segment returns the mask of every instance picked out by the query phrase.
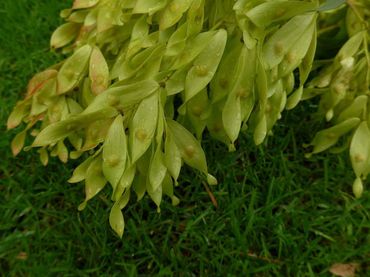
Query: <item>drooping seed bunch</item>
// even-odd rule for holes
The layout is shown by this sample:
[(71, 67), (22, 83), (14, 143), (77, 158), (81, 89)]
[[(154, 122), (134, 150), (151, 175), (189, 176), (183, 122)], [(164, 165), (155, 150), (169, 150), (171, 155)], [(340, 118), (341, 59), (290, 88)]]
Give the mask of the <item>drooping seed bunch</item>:
[[(86, 198), (79, 207), (80, 210), (109, 183), (112, 188), (113, 204), (110, 215), (110, 225), (121, 237), (125, 226), (121, 210), (128, 204), (132, 190), (140, 200), (147, 193), (159, 208), (163, 195), (169, 196), (175, 206), (179, 201), (173, 191), (184, 163), (204, 174), (209, 184), (217, 184), (216, 179), (208, 172), (205, 154), (199, 143), (206, 129), (211, 136), (227, 144), (230, 150), (235, 150), (234, 144), (241, 130), (250, 130), (257, 145), (263, 142), (285, 109), (292, 109), (303, 99), (308, 99), (317, 95), (321, 96), (320, 108), (335, 125), (317, 134), (311, 144), (315, 153), (325, 150), (335, 144), (342, 135), (352, 132), (348, 139), (353, 166), (357, 177), (354, 190), (356, 197), (361, 194), (361, 178), (365, 178), (370, 169), (370, 139), (368, 103), (370, 64), (368, 49), (369, 29), (367, 18), (369, 14), (369, 1), (347, 1), (351, 4), (339, 6), (345, 1), (328, 1), (242, 0), (75, 0), (72, 8), (60, 13), (67, 23), (59, 27), (52, 35), (51, 46), (71, 55), (66, 60), (34, 76), (29, 83), (25, 99), (18, 102), (8, 121), (8, 128), (14, 128), (24, 121), (26, 128), (13, 139), (12, 148), (15, 155), (22, 150), (27, 133), (35, 137), (31, 147), (38, 147), (42, 164), (47, 165), (49, 155), (58, 157), (62, 162), (83, 157), (84, 161), (75, 169), (69, 183), (85, 181)], [(346, 18), (348, 39), (335, 58), (314, 67), (318, 36), (337, 15), (334, 11), (348, 12), (339, 19)], [(320, 73), (310, 77), (312, 68)]]
[(368, 98), (370, 94), (370, 66), (369, 41), (370, 5), (370, 1), (348, 1), (349, 8), (345, 10), (345, 16), (343, 22), (349, 37), (335, 57), (326, 63), (318, 74), (308, 84), (303, 97), (304, 99), (308, 99), (316, 95), (320, 95), (320, 100), (319, 111), (333, 126), (317, 133), (310, 145), (313, 149), (312, 153), (319, 153), (335, 145), (338, 141), (342, 140), (342, 145), (331, 149), (335, 153), (343, 151), (349, 148), (351, 163), (356, 176), (353, 186), (353, 192), (356, 197), (360, 197), (363, 191), (363, 186), (362, 179), (366, 179), (370, 171), (370, 102)]

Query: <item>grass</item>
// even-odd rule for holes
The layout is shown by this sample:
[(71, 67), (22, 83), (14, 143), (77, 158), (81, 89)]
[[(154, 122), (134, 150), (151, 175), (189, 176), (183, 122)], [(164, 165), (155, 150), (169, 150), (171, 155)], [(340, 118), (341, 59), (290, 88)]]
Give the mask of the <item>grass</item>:
[(57, 16), (59, 10), (69, 6), (71, 1), (1, 0), (0, 5), (0, 158), (0, 276), (331, 276), (328, 270), (333, 263), (356, 263), (360, 265), (359, 276), (368, 276), (370, 268), (370, 193), (366, 191), (362, 199), (354, 200), (351, 194), (353, 175), (346, 153), (339, 155), (323, 154), (306, 160), (301, 145), (311, 139), (312, 131), (318, 128), (314, 123), (310, 127), (302, 123), (301, 114), (307, 114), (314, 109), (307, 103), (284, 116), (274, 130), (276, 134), (262, 147), (255, 147), (247, 134), (239, 140), (237, 153), (228, 153), (226, 147), (208, 139), (204, 140), (211, 172), (218, 177), (220, 185), (211, 188), (218, 202), (218, 208), (214, 207), (200, 177), (185, 169), (176, 194), (183, 200), (177, 208), (164, 201), (159, 215), (148, 198), (138, 203), (133, 200), (125, 211), (126, 228), (122, 241), (115, 236), (108, 223), (110, 205), (107, 189), (82, 212), (76, 210), (83, 197), (83, 184), (71, 185), (66, 182), (74, 165), (64, 165), (54, 160), (45, 168), (41, 165), (35, 152), (24, 152), (14, 159), (8, 146), (16, 131), (6, 132), (5, 127), (6, 118), (15, 102), (22, 97), (28, 79), (36, 72), (54, 63), (60, 57), (48, 51), (48, 40), (52, 30), (61, 23)]

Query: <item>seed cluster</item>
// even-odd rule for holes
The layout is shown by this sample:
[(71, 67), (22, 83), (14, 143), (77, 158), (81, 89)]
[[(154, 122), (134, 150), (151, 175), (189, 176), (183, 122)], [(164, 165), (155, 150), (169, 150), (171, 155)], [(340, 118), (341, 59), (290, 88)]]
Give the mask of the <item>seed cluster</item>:
[[(113, 203), (109, 220), (112, 227), (120, 237), (124, 232), (124, 219), (121, 211), (128, 203), (133, 190), (139, 200), (147, 193), (159, 208), (163, 195), (167, 195), (175, 206), (179, 201), (173, 191), (184, 163), (204, 174), (209, 184), (217, 184), (216, 178), (208, 173), (206, 158), (200, 142), (206, 129), (214, 138), (223, 142), (232, 150), (241, 130), (249, 130), (257, 146), (265, 140), (284, 110), (294, 108), (300, 101), (320, 96), (319, 110), (333, 126), (317, 133), (310, 145), (316, 154), (335, 145), (342, 135), (348, 139), (343, 150), (349, 147), (352, 164), (357, 178), (353, 187), (355, 196), (359, 197), (363, 189), (362, 181), (370, 171), (370, 139), (368, 101), (370, 76), (369, 33), (368, 19), (370, 10), (368, 0), (350, 1), (346, 4), (334, 6), (329, 0), (327, 5), (323, 1), (255, 0), (75, 0), (71, 8), (60, 13), (66, 22), (53, 33), (50, 46), (70, 55), (65, 60), (36, 75), (30, 80), (24, 100), (19, 101), (8, 119), (8, 128), (14, 128), (23, 122), (27, 125), (13, 140), (12, 149), (15, 156), (23, 149), (27, 133), (36, 138), (30, 147), (37, 147), (43, 164), (47, 165), (49, 156), (57, 156), (62, 162), (83, 157), (84, 161), (76, 168), (69, 182), (73, 183), (85, 181), (86, 198), (78, 208), (83, 210), (89, 201), (107, 185), (111, 186)], [(348, 38), (335, 57), (323, 62), (315, 59), (318, 38), (330, 31), (335, 20), (343, 23)]]

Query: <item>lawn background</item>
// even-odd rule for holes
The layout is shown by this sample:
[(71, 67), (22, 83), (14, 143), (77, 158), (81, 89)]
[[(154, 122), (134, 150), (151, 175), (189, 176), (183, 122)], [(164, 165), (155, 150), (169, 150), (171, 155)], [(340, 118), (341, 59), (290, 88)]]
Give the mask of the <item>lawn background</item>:
[(255, 147), (247, 134), (241, 138), (236, 152), (228, 153), (225, 146), (205, 138), (203, 144), (206, 149), (210, 171), (218, 177), (220, 184), (211, 188), (218, 202), (218, 208), (214, 207), (202, 183), (203, 179), (188, 169), (182, 170), (180, 186), (175, 192), (183, 200), (178, 207), (172, 207), (169, 200), (163, 202), (160, 215), (156, 212), (154, 206), (148, 198), (138, 203), (133, 198), (125, 212), (126, 228), (122, 241), (109, 228), (108, 217), (111, 204), (108, 189), (90, 203), (85, 211), (79, 213), (76, 208), (83, 198), (83, 184), (68, 185), (67, 181), (76, 163), (65, 165), (54, 159), (46, 168), (41, 165), (35, 151), (25, 152), (13, 159), (9, 146), (11, 139), (17, 131), (6, 131), (6, 119), (13, 106), (22, 96), (28, 81), (34, 74), (61, 59), (58, 55), (50, 52), (48, 47), (50, 34), (61, 22), (58, 16), (60, 9), (68, 7), (72, 1), (0, 0), (0, 228), (0, 276), (331, 276), (327, 269), (334, 263), (360, 263), (360, 276), (369, 276), (370, 262), (370, 194), (367, 190), (361, 200), (353, 200), (351, 186), (354, 177), (346, 153), (337, 156), (324, 154), (305, 160), (302, 145), (310, 140), (314, 131), (319, 129), (317, 122), (302, 124), (315, 109), (314, 103), (305, 103), (292, 112), (286, 113), (274, 129), (274, 134), (263, 147)]

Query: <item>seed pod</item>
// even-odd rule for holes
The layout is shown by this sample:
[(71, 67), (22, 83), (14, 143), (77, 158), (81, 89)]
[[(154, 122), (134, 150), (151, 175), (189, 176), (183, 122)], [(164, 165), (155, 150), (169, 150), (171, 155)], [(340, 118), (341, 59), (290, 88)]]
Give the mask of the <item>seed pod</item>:
[(360, 121), (360, 119), (356, 118), (350, 118), (345, 121), (327, 129), (321, 131), (316, 134), (310, 145), (314, 147), (312, 154), (318, 153), (323, 151), (329, 148), (335, 144), (341, 136), (342, 136), (350, 131), (354, 128), (359, 125)]
[(352, 166), (357, 177), (362, 177), (366, 172), (370, 171), (369, 165), (370, 151), (370, 132), (367, 121), (363, 121), (357, 128), (352, 138), (350, 146), (350, 155)]
[(145, 98), (153, 94), (159, 87), (158, 83), (152, 80), (145, 80), (126, 85), (115, 86), (110, 88), (103, 93), (97, 96), (87, 108), (82, 112), (85, 114), (97, 111), (103, 107), (122, 106), (123, 109), (131, 107), (137, 104)]
[[(69, 110), (67, 102), (67, 98), (66, 96), (62, 96), (59, 102), (60, 113), (60, 117), (59, 120), (64, 120), (70, 117), (71, 115), (69, 111)], [(68, 126), (68, 129), (72, 129), (72, 126)]]
[(79, 37), (77, 40), (77, 41), (82, 40), (86, 37), (91, 30), (96, 28), (96, 26), (95, 26), (97, 22), (98, 9), (89, 9), (89, 11), (84, 21), (84, 24), (82, 28), (81, 29)]
[(47, 150), (44, 148), (40, 148), (38, 151), (40, 155), (40, 159), (41, 163), (45, 166), (49, 163), (48, 162), (49, 159)]
[(364, 33), (362, 32), (360, 32), (350, 38), (341, 48), (336, 57), (336, 61), (339, 62), (347, 58), (353, 57), (360, 47), (363, 42), (364, 37)]
[[(112, 200), (116, 201), (125, 195), (127, 191), (130, 191), (130, 187), (134, 179), (136, 172), (136, 166), (134, 165), (130, 165), (128, 166), (127, 166), (123, 174), (121, 179), (113, 191)], [(124, 192), (125, 190), (125, 194), (123, 195), (122, 195)], [(121, 204), (121, 209), (123, 208)]]
[(139, 51), (143, 46), (143, 45), (149, 34), (149, 25), (147, 22), (147, 16), (143, 14), (136, 22), (132, 29), (130, 42), (127, 49), (126, 58), (129, 59)]
[(170, 197), (172, 201), (172, 205), (174, 206), (178, 205), (180, 201), (179, 200), (174, 194), (173, 182), (171, 178), (167, 173), (164, 179), (162, 186), (162, 190), (163, 194), (164, 194)]
[(49, 147), (50, 156), (53, 157), (57, 157), (58, 155), (58, 151), (57, 151), (58, 149), (56, 145), (55, 144)]
[(72, 9), (81, 9), (90, 8), (96, 5), (99, 1), (100, 0), (74, 0)]
[(289, 97), (287, 101), (286, 108), (288, 110), (290, 110), (296, 107), (302, 98), (303, 92), (303, 86), (300, 86), (299, 88), (292, 93)]
[(83, 152), (81, 151), (71, 151), (70, 153), (70, 157), (69, 155), (70, 159), (73, 159), (71, 160), (75, 159), (74, 160), (80, 158), (83, 154)]
[(140, 52), (130, 59), (123, 64), (122, 65), (118, 76), (120, 80), (124, 80), (128, 79), (132, 77), (136, 74), (141, 71), (143, 71), (143, 68), (151, 64), (154, 60), (158, 60), (158, 57), (161, 57), (163, 52), (164, 52), (164, 45), (159, 44), (161, 45), (156, 45)]
[(83, 24), (85, 20), (87, 15), (88, 15), (90, 11), (88, 10), (78, 10), (80, 11), (75, 11), (69, 14), (67, 18), (66, 17), (66, 21), (70, 22)]
[(61, 10), (59, 14), (61, 18), (65, 19), (69, 17), (71, 15), (72, 11), (72, 9), (64, 9), (62, 10)]
[(207, 14), (208, 16), (209, 26), (214, 26), (216, 25), (224, 19), (228, 21), (233, 19), (233, 14), (229, 12), (233, 9), (234, 3), (236, 1), (225, 0), (227, 1), (214, 1), (210, 6), (209, 4)]
[(113, 8), (114, 2), (110, 2), (113, 4), (109, 5), (102, 5), (99, 9), (97, 13), (96, 23), (97, 29), (96, 27), (97, 33), (97, 38), (98, 42), (103, 41), (102, 37), (104, 37), (104, 32), (108, 31), (109, 29), (113, 28), (114, 24), (114, 6)]
[[(110, 79), (112, 80), (118, 78), (118, 77), (120, 74), (121, 69), (124, 63), (127, 62), (126, 59), (128, 50), (128, 46), (127, 43), (126, 43), (123, 48), (118, 54), (117, 57), (110, 70)], [(135, 51), (131, 50), (133, 52), (131, 57), (136, 54), (141, 49), (139, 45), (138, 49), (135, 49)], [(115, 83), (112, 85), (116, 85), (116, 83)]]
[[(219, 30), (212, 39), (207, 46), (199, 55), (194, 62), (193, 66), (190, 70), (186, 78), (185, 85), (185, 100), (186, 102), (193, 97), (205, 87), (206, 87), (213, 77), (217, 69), (223, 53), (226, 44), (227, 36), (227, 32), (224, 30)], [(209, 56), (215, 57), (212, 59), (208, 59)]]
[(165, 128), (165, 116), (163, 107), (165, 103), (167, 97), (165, 91), (162, 89), (160, 89), (159, 92), (159, 98), (158, 113), (158, 117), (157, 126), (155, 134), (155, 142), (160, 149), (162, 149), (162, 146)]
[(62, 140), (57, 143), (57, 153), (59, 160), (65, 163), (68, 161), (68, 154), (69, 156), (68, 150)]
[(157, 208), (157, 212), (160, 212), (160, 204), (162, 200), (162, 187), (163, 186), (159, 185), (156, 190), (152, 190), (152, 186), (149, 181), (148, 183), (147, 181), (147, 190), (148, 194), (155, 204), (156, 204)]
[[(186, 105), (186, 117), (189, 121), (196, 135), (197, 139), (201, 140), (203, 132), (206, 126), (206, 114), (209, 107), (209, 101), (207, 91), (208, 90), (204, 89), (203, 90), (190, 100), (188, 102)], [(185, 104), (184, 106), (181, 107), (185, 107)], [(179, 111), (181, 108), (180, 106)]]
[(134, 78), (137, 80), (151, 80), (155, 78), (159, 72), (160, 68), (162, 64), (162, 58), (165, 50), (165, 46), (161, 44), (160, 44), (158, 48), (154, 51), (142, 65), (143, 66), (142, 70), (138, 71)]
[(212, 138), (216, 139), (222, 142), (227, 145), (230, 145), (230, 140), (225, 132), (222, 120), (222, 111), (223, 105), (222, 105), (218, 103), (212, 105), (210, 110), (210, 115), (207, 120), (207, 128), (209, 131)]
[(95, 46), (92, 51), (90, 59), (89, 71), (89, 75), (91, 82), (91, 91), (96, 95), (100, 94), (101, 93), (107, 89), (109, 84), (109, 69), (106, 61), (103, 54), (102, 53), (99, 48)]
[(228, 97), (223, 110), (222, 113), (222, 118), (225, 131), (228, 136), (232, 145), (234, 143), (238, 136), (240, 131), (242, 119), (241, 114), (241, 109), (240, 96), (234, 94), (230, 94)]
[(181, 18), (184, 12), (186, 12), (189, 8), (191, 4), (192, 0), (172, 0), (172, 1), (168, 3), (166, 7), (163, 11), (160, 16), (159, 22), (159, 26), (160, 30), (164, 30), (176, 24)]
[(166, 5), (168, 1), (169, 0), (137, 0), (134, 7), (132, 12), (135, 14), (147, 14), (151, 15), (158, 11), (163, 9)]
[(119, 205), (121, 210), (128, 204), (130, 198), (131, 192), (131, 190), (130, 189), (126, 189), (118, 201), (119, 201)]
[(75, 115), (79, 114), (83, 112), (83, 108), (74, 100), (70, 98), (66, 98), (66, 100), (68, 108), (70, 115)]
[(79, 205), (78, 210), (80, 211), (84, 209), (85, 209), (87, 202), (100, 192), (104, 187), (107, 182), (107, 181), (104, 177), (102, 171), (102, 158), (103, 157), (99, 156), (94, 158), (87, 170), (86, 174), (85, 187), (85, 200)]
[(307, 52), (299, 66), (300, 80), (301, 85), (303, 85), (307, 80), (311, 71), (315, 56), (316, 52), (317, 42), (317, 27), (314, 21), (312, 24), (314, 29), (312, 33), (313, 37), (312, 38), (308, 49)]
[(23, 148), (25, 141), (27, 133), (27, 129), (24, 129), (24, 130), (18, 133), (13, 139), (11, 143), (11, 147), (13, 155), (13, 156), (17, 156)]
[(135, 192), (137, 196), (137, 201), (139, 201), (144, 197), (146, 190), (147, 177), (142, 174), (137, 174), (134, 179), (132, 185), (133, 189)]
[(368, 101), (368, 96), (366, 95), (361, 95), (357, 97), (356, 97), (351, 104), (346, 107), (338, 116), (336, 122), (341, 122), (349, 118), (354, 117), (359, 118), (363, 118), (363, 115), (366, 110), (366, 108)]
[[(168, 119), (167, 122), (169, 129), (173, 136), (175, 142), (180, 151), (182, 158), (186, 164), (202, 172), (208, 176), (208, 172), (206, 160), (205, 155), (202, 148), (198, 141), (194, 137), (194, 136), (181, 125), (175, 121)], [(209, 178), (210, 181), (215, 181)]]
[(283, 84), (283, 88), (285, 89), (287, 95), (291, 94), (293, 92), (295, 84), (294, 73), (292, 72), (286, 76), (282, 79)]
[(149, 171), (149, 181), (148, 186), (149, 184), (148, 192), (153, 192), (158, 190), (158, 189), (161, 185), (166, 174), (167, 170), (166, 166), (165, 166), (163, 154), (161, 150), (161, 145), (157, 145), (157, 148), (150, 162)]
[(265, 28), (274, 23), (285, 20), (297, 15), (302, 14), (309, 11), (313, 11), (316, 7), (316, 3), (312, 3), (297, 1), (287, 1), (275, 0), (275, 1), (263, 3), (254, 7), (253, 9), (249, 10), (246, 14), (251, 21), (257, 26), (261, 28)]
[(48, 126), (39, 133), (32, 145), (34, 147), (44, 146), (52, 144), (66, 137), (76, 130), (84, 127), (90, 124), (90, 123), (101, 119), (110, 118), (116, 115), (117, 111), (112, 108), (105, 108), (95, 112), (77, 115), (68, 119), (58, 122), (52, 124)]
[(294, 17), (286, 23), (271, 36), (264, 45), (263, 50), (263, 59), (270, 69), (274, 67), (280, 63), (284, 58), (289, 51), (295, 46), (297, 42), (302, 36), (306, 34), (308, 28), (312, 25), (315, 18), (315, 13), (308, 13), (303, 15), (299, 15)]
[(187, 31), (187, 35), (190, 36), (198, 33), (201, 32), (203, 26), (204, 16), (204, 0), (193, 0), (188, 12), (187, 19), (187, 27), (188, 25)]
[(119, 203), (116, 202), (112, 207), (110, 212), (109, 221), (110, 225), (112, 228), (120, 238), (122, 238), (124, 230), (124, 218), (120, 208)]
[[(301, 65), (303, 60), (311, 46), (311, 42), (316, 39), (315, 31), (316, 23), (313, 19), (307, 27), (304, 32), (296, 41), (291, 47), (286, 54), (283, 60), (279, 65), (279, 77), (283, 77), (289, 74), (300, 65)], [(310, 64), (308, 60), (308, 67)], [(302, 81), (301, 79), (301, 84), (303, 84)], [(314, 54), (313, 52), (309, 54)], [(306, 76), (301, 76), (304, 77)]]
[[(269, 98), (271, 98), (273, 95), (282, 91), (284, 91), (283, 83), (282, 79), (279, 79), (275, 81), (268, 81), (267, 93), (266, 97)], [(272, 76), (276, 73), (271, 72), (267, 72), (270, 73), (268, 77), (267, 78), (269, 79), (274, 77)]]
[(18, 126), (26, 116), (29, 111), (30, 107), (30, 101), (28, 100), (19, 101), (9, 116), (7, 122), (7, 129), (12, 129)]
[(208, 174), (206, 176), (207, 182), (208, 184), (213, 186), (218, 184), (218, 182), (216, 178), (217, 177), (212, 176), (214, 175)]
[[(246, 47), (251, 50), (255, 48), (257, 42), (256, 38), (260, 36), (257, 35), (256, 37), (254, 31), (256, 31), (255, 25), (246, 17), (244, 16), (245, 10), (245, 8), (237, 8), (237, 5), (241, 2), (237, 2), (234, 6), (234, 10), (236, 11), (237, 18), (236, 18), (238, 26), (242, 32), (243, 36), (243, 41)], [(261, 32), (264, 29), (259, 29), (257, 30)]]
[(164, 158), (165, 164), (169, 172), (175, 181), (178, 179), (182, 164), (181, 154), (175, 142), (172, 134), (170, 131), (166, 131), (165, 149)]
[(51, 48), (60, 48), (65, 46), (71, 42), (76, 38), (78, 34), (78, 30), (80, 29), (81, 25), (73, 22), (69, 22), (62, 25), (56, 29), (52, 35), (50, 43)]
[(49, 83), (49, 80), (54, 79), (57, 75), (57, 71), (53, 69), (48, 69), (44, 71), (35, 75), (29, 82), (27, 87), (27, 91), (26, 98), (27, 99), (32, 96), (37, 92), (41, 90), (45, 85), (47, 83)]
[(126, 166), (127, 154), (127, 141), (125, 132), (123, 124), (123, 117), (120, 115), (118, 115), (113, 122), (110, 127), (104, 142), (103, 147), (103, 151), (102, 155), (103, 159), (103, 163), (102, 167), (105, 178), (109, 181), (112, 186), (114, 190), (122, 176), (124, 172)]
[(85, 78), (83, 82), (82, 81), (81, 98), (81, 105), (85, 108), (91, 104), (95, 97), (91, 90), (91, 82), (89, 78)]
[(109, 128), (113, 122), (113, 118), (110, 118), (106, 119), (98, 120), (88, 125), (85, 129), (85, 136), (82, 148), (79, 150), (83, 151), (87, 151), (93, 149), (99, 145), (100, 143), (104, 142), (105, 139), (107, 135)]
[(255, 92), (252, 91), (250, 95), (245, 99), (241, 99), (241, 112), (243, 124), (246, 125), (252, 113), (254, 108), (255, 108), (256, 102)]
[(334, 109), (339, 103), (345, 99), (348, 91), (348, 84), (340, 82), (342, 81), (337, 79), (332, 82), (332, 83), (328, 92), (321, 97), (320, 105), (320, 109), (325, 112), (327, 112)]
[[(239, 134), (242, 120), (243, 120), (242, 116), (241, 103), (242, 99), (246, 99), (250, 95), (253, 88), (253, 84), (254, 82), (253, 78), (255, 73), (253, 60), (255, 62), (255, 57), (254, 52), (250, 51), (244, 46), (243, 46), (240, 53), (239, 60), (236, 66), (235, 74), (237, 77), (233, 81), (231, 90), (227, 98), (222, 114), (222, 118), (225, 131), (233, 145)], [(252, 66), (251, 67), (250, 62), (252, 62)]]
[(357, 177), (359, 178), (356, 178), (353, 184), (353, 188), (352, 186), (354, 196), (357, 198), (361, 198), (361, 197), (363, 193), (363, 183), (361, 179), (361, 178)]
[(180, 54), (184, 49), (186, 45), (187, 35), (187, 23), (185, 23), (178, 27), (176, 31), (174, 31), (168, 40), (166, 47), (166, 50), (165, 55), (168, 56), (176, 56)]
[(287, 99), (286, 100), (286, 95), (285, 91), (281, 89), (282, 90), (277, 90), (268, 100), (265, 111), (266, 119), (266, 124), (267, 132), (270, 132), (277, 121), (277, 120), (281, 118), (281, 113), (284, 109), (285, 108)]
[(188, 40), (186, 45), (184, 49), (176, 58), (173, 64), (170, 68), (172, 70), (180, 69), (185, 66), (192, 62), (207, 46), (209, 43), (214, 37), (216, 33), (215, 31), (209, 31), (198, 34), (195, 37)]
[[(221, 60), (217, 71), (210, 84), (210, 91), (211, 99), (212, 103), (216, 103), (226, 97), (232, 89), (237, 78), (244, 77), (239, 75), (234, 72), (238, 69), (234, 66), (240, 62), (239, 57), (243, 48), (243, 45), (238, 37), (235, 37), (228, 40), (225, 48), (225, 52)], [(250, 61), (250, 67), (253, 67), (253, 61)]]
[(257, 82), (256, 84), (259, 107), (260, 110), (265, 110), (267, 102), (268, 94), (268, 79), (266, 71), (260, 58), (258, 58), (256, 63), (257, 63), (256, 67), (257, 77)]
[(187, 67), (182, 68), (184, 69), (180, 69), (174, 72), (171, 76), (167, 81), (165, 87), (166, 91), (168, 96), (174, 95), (178, 93), (183, 91), (185, 88), (185, 81), (189, 68)]
[(70, 183), (76, 183), (85, 180), (86, 178), (87, 169), (88, 169), (90, 165), (93, 160), (93, 157), (91, 156), (84, 161), (78, 166), (74, 169), (72, 177), (67, 181)]
[(158, 119), (158, 93), (155, 93), (150, 96), (146, 98), (140, 103), (130, 124), (129, 147), (131, 151), (131, 162), (134, 163), (144, 154), (149, 147), (153, 139)]
[(74, 88), (80, 81), (86, 72), (87, 67), (91, 52), (92, 48), (88, 45), (85, 45), (77, 50), (72, 56), (67, 59), (61, 68), (57, 76), (57, 93), (62, 94), (67, 92)]
[(267, 134), (267, 121), (266, 116), (267, 115), (263, 114), (259, 117), (258, 116), (257, 124), (255, 128), (253, 136), (255, 144), (257, 145), (261, 144), (264, 140)]
[(351, 81), (357, 89), (357, 91), (367, 91), (370, 85), (370, 71), (368, 67), (368, 63), (366, 59), (366, 57), (363, 57), (356, 61), (356, 64), (353, 69), (353, 75), (355, 76), (351, 76), (352, 80)]
[(339, 8), (341, 6), (343, 6), (346, 1), (347, 0), (339, 0), (337, 1), (327, 1), (320, 5), (317, 9), (317, 11), (321, 11), (323, 12), (333, 10)]

